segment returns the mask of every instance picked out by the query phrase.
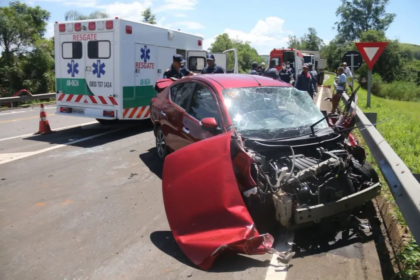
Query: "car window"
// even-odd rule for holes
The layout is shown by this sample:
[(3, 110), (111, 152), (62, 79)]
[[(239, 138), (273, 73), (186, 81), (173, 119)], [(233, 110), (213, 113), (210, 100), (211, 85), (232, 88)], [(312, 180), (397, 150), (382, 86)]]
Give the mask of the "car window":
[(176, 85), (171, 88), (171, 100), (176, 104), (182, 108), (186, 110), (187, 109), (189, 100), (193, 92), (195, 83), (188, 82), (190, 83), (181, 83)]
[(208, 88), (198, 83), (195, 88), (190, 107), (188, 113), (195, 118), (200, 121), (204, 118), (209, 117), (214, 117), (218, 124), (220, 120), (218, 111), (217, 104)]

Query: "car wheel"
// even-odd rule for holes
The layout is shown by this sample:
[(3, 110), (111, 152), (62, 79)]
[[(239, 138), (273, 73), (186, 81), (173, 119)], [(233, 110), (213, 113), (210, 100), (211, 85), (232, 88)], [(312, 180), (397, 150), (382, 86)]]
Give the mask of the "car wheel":
[(115, 120), (101, 119), (95, 119), (102, 125), (111, 125), (116, 124), (118, 120), (114, 119)]
[(369, 162), (365, 161), (363, 165), (357, 160), (353, 158), (352, 161), (354, 170), (356, 174), (361, 175), (362, 175), (365, 180), (372, 180), (373, 183), (375, 183), (379, 182), (379, 178), (378, 175), (374, 169)]
[(168, 149), (166, 145), (166, 142), (165, 137), (161, 129), (162, 128), (157, 128), (156, 133), (156, 137), (155, 135), (156, 141), (156, 147), (158, 155), (160, 159), (164, 159), (168, 153)]

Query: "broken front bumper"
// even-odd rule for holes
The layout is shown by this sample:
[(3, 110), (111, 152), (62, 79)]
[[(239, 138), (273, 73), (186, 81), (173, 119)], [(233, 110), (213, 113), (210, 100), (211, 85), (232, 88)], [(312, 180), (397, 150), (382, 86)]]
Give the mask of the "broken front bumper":
[(381, 184), (378, 182), (372, 186), (365, 189), (356, 193), (342, 198), (336, 201), (330, 203), (324, 204), (320, 204), (312, 206), (305, 208), (297, 209), (294, 218), (294, 224), (298, 226), (307, 223), (320, 221), (321, 219), (336, 215), (337, 214), (351, 210), (374, 198), (380, 194), (381, 190)]

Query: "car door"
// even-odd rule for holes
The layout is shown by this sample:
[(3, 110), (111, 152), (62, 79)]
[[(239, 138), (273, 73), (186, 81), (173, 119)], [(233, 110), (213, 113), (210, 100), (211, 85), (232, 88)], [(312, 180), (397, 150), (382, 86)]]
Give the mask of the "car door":
[(204, 118), (211, 117), (215, 118), (220, 128), (222, 127), (221, 118), (216, 97), (212, 89), (206, 85), (201, 83), (196, 83), (189, 106), (187, 112), (183, 117), (182, 136), (185, 140), (184, 139), (184, 143), (191, 144), (210, 137), (215, 136), (210, 132), (206, 131), (201, 128), (200, 121)]
[(183, 119), (185, 115), (194, 90), (195, 83), (189, 82), (182, 82), (174, 85), (169, 89), (168, 104), (163, 109), (161, 113), (162, 115), (161, 126), (162, 124), (162, 130), (166, 138), (167, 146), (173, 150), (177, 150), (186, 145), (187, 145), (185, 137), (183, 137)]

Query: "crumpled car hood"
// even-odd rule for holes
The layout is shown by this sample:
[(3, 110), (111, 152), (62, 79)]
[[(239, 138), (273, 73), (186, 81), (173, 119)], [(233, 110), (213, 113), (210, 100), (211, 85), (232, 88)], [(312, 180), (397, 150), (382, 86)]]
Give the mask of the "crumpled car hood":
[(274, 241), (272, 236), (268, 234), (260, 235), (257, 230), (240, 194), (232, 166), (231, 149), (231, 143), (232, 131), (187, 146), (167, 156), (164, 163), (162, 189), (165, 209), (169, 224), (174, 237), (181, 249), (192, 262), (203, 270), (208, 270), (212, 265), (217, 255), (226, 250), (247, 254), (264, 254), (270, 250)]

